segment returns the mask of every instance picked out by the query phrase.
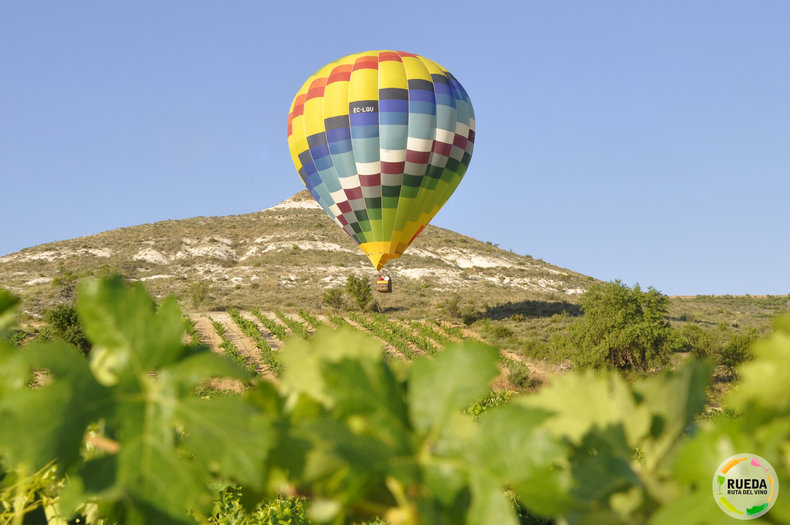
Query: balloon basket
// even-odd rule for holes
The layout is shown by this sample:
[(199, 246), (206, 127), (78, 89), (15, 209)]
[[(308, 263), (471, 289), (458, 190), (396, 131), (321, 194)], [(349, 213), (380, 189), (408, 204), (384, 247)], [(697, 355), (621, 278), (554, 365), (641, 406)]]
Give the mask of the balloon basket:
[(388, 276), (384, 277), (379, 275), (377, 282), (376, 288), (379, 293), (392, 293), (392, 279)]

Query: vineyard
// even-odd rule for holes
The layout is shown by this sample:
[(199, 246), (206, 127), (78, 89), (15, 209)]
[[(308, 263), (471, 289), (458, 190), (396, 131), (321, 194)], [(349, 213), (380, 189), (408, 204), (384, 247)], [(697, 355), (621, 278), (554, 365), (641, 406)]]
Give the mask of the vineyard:
[[(775, 467), (780, 487), (790, 483), (790, 387), (785, 374), (790, 357), (790, 317), (776, 318), (771, 333), (754, 344), (751, 359), (736, 366), (739, 380), (717, 413), (707, 411), (713, 364), (690, 356), (666, 371), (629, 378), (613, 370), (572, 370), (529, 392), (515, 393), (509, 387), (529, 376), (517, 355), (480, 343), (469, 328), (435, 319), (405, 320), (369, 313), (343, 311), (328, 316), (303, 309), (233, 309), (184, 315), (173, 297), (156, 303), (141, 286), (114, 279), (84, 279), (75, 306), (91, 347), (87, 356), (60, 338), (19, 344), (13, 339), (17, 299), (0, 290), (0, 524), (226, 524), (255, 525), (292, 524), (441, 525), (650, 524), (661, 525), (730, 523), (711, 497), (711, 477), (721, 460), (738, 452), (758, 453)], [(761, 523), (790, 523), (790, 499), (779, 497)], [(495, 388), (504, 374), (509, 384)]]
[[(448, 344), (482, 340), (475, 332), (464, 327), (436, 319), (413, 321), (396, 320), (381, 314), (350, 312), (333, 315), (314, 314), (302, 308), (290, 314), (279, 310), (264, 312), (254, 307), (244, 311), (231, 307), (225, 312), (193, 313), (190, 319), (198, 342), (207, 345), (216, 352), (224, 354), (251, 372), (267, 377), (278, 377), (282, 371), (282, 365), (278, 357), (279, 349), (290, 336), (308, 340), (322, 327), (345, 327), (372, 336), (382, 344), (388, 359), (412, 360), (421, 356), (435, 354)], [(520, 357), (511, 353), (504, 353), (500, 359), (500, 363), (510, 377), (508, 387), (518, 389), (528, 386), (528, 369)]]

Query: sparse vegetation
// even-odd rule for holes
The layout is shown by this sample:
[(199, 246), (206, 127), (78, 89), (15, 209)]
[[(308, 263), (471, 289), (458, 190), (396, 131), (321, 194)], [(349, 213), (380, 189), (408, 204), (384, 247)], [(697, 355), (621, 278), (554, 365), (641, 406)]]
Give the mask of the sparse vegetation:
[(330, 322), (335, 326), (339, 328), (340, 327), (344, 327), (351, 328), (351, 325), (342, 317), (334, 315), (330, 315), (329, 318)]
[(425, 353), (432, 354), (438, 351), (438, 348), (427, 338), (415, 332), (410, 328), (405, 327), (399, 323), (388, 319), (383, 314), (374, 315), (374, 322), (402, 340), (412, 344)]
[(466, 326), (471, 324), (477, 319), (477, 313), (472, 302), (468, 301), (463, 305), (460, 294), (454, 293), (442, 300), (439, 306), (440, 311), (446, 316), (451, 319), (457, 319), (462, 321)]

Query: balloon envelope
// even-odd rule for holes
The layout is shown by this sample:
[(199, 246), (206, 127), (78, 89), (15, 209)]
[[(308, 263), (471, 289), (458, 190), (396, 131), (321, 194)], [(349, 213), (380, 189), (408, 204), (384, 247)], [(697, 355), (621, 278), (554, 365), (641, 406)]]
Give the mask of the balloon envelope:
[(466, 172), (473, 150), (475, 121), (471, 101), (460, 83), (443, 67), (425, 57), (398, 51), (369, 51), (347, 56), (327, 65), (308, 78), (292, 102), (287, 124), (288, 142), (294, 163), (304, 184), (321, 206), (365, 252), (378, 270), (389, 260), (399, 257), (451, 196)]

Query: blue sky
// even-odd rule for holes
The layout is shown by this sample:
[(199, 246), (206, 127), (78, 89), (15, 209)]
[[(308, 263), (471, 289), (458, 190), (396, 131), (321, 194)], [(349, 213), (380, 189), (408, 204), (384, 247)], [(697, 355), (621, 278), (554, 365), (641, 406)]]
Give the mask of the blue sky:
[(285, 133), (288, 105), (302, 82), (324, 63), (366, 49), (395, 49), (418, 53), (443, 64), (461, 81), (474, 103), (477, 125), (475, 152), (467, 176), (433, 223), (603, 280), (621, 279), (672, 294), (721, 293), (790, 293), (790, 2), (783, 1), (429, 2), (224, 2), (193, 1), (119, 2), (3, 2), (0, 11), (0, 255), (42, 243), (158, 220), (245, 213), (269, 207), (303, 188), (290, 160)]

